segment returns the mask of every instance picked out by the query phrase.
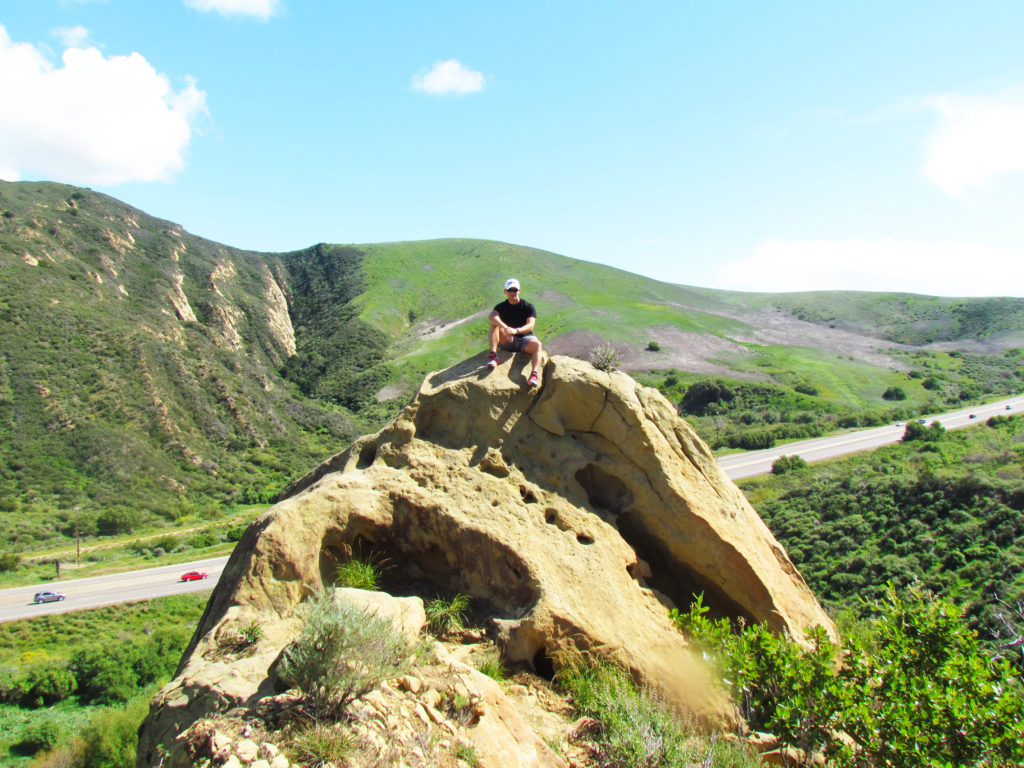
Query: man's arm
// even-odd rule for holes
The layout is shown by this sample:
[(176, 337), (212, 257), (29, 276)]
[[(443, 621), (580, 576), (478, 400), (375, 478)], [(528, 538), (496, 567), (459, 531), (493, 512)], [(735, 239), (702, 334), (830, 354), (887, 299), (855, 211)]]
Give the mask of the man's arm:
[(527, 319), (526, 323), (517, 329), (513, 329), (513, 332), (517, 334), (526, 334), (532, 332), (536, 322), (536, 316), (532, 316)]
[(497, 310), (492, 310), (489, 316), (489, 321), (492, 326), (497, 326), (504, 333), (511, 336), (515, 331), (512, 327), (506, 324), (501, 318)]

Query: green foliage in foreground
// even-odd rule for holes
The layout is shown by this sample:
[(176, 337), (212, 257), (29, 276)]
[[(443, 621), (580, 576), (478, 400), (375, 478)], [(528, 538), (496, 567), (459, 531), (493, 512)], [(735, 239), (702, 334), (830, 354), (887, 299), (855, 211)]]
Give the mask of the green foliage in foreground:
[(410, 652), (404, 637), (396, 631), (390, 621), (370, 613), (357, 606), (337, 599), (333, 590), (326, 590), (314, 596), (309, 603), (307, 618), (301, 634), (284, 652), (280, 675), (285, 683), (296, 687), (308, 696), (316, 717), (336, 718), (341, 715), (350, 702), (369, 691), (383, 680), (400, 674), (405, 660)]
[(600, 752), (600, 765), (610, 768), (682, 768), (686, 766), (699, 765), (717, 768), (757, 768), (760, 764), (758, 758), (738, 745), (719, 741), (701, 734), (694, 724), (683, 721), (661, 700), (652, 693), (637, 686), (623, 670), (606, 662), (593, 662), (580, 658), (566, 659), (556, 678), (556, 683), (562, 691), (570, 695), (577, 714), (593, 718), (598, 724), (596, 739)]
[[(854, 768), (887, 765), (896, 768), (946, 768), (950, 766), (1016, 766), (1024, 762), (1024, 689), (1009, 663), (990, 659), (953, 604), (916, 589), (901, 596), (890, 584), (883, 599), (871, 607), (876, 613), (866, 628), (846, 638), (838, 653), (843, 665), (836, 669), (836, 650), (819, 627), (808, 634), (809, 651), (799, 647), (793, 640), (772, 634), (764, 625), (741, 626), (735, 633), (727, 620), (708, 620), (700, 598), (685, 616), (674, 610), (672, 616), (680, 628), (693, 634), (715, 659), (739, 709), (751, 727), (776, 733), (788, 744), (809, 751), (824, 751), (839, 766)], [(838, 737), (841, 732), (853, 738), (853, 745)]]

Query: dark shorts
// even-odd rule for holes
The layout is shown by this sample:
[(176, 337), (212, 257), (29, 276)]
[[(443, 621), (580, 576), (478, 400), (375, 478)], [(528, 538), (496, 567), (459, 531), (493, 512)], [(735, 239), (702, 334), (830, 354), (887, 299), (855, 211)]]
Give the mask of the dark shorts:
[(505, 351), (519, 352), (523, 352), (525, 347), (533, 340), (537, 340), (537, 336), (531, 333), (514, 336), (512, 343), (503, 342), (499, 343), (499, 348)]

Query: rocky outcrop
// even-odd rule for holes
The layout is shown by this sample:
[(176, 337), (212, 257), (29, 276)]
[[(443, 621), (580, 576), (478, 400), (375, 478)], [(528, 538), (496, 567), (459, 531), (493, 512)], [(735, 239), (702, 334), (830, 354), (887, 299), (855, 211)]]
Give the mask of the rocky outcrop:
[[(480, 355), (427, 377), (413, 401), (395, 421), (379, 433), (362, 438), (289, 488), (284, 499), (252, 525), (230, 558), (175, 680), (158, 696), (140, 738), (140, 766), (152, 750), (201, 717), (255, 703), (274, 692), (272, 665), (296, 630), (296, 609), (313, 591), (334, 585), (337, 564), (357, 555), (386, 565), (387, 591), (404, 595), (469, 594), (507, 661), (550, 676), (566, 651), (597, 652), (628, 668), (637, 679), (710, 725), (728, 725), (734, 718), (727, 701), (667, 616), (669, 606), (684, 609), (698, 592), (716, 614), (743, 617), (802, 638), (805, 629), (818, 624), (834, 636), (834, 628), (784, 551), (739, 491), (720, 470), (707, 447), (660, 394), (617, 372), (603, 372), (573, 358), (555, 357), (546, 362), (539, 390), (526, 389), (522, 358), (516, 356), (491, 372)], [(258, 621), (267, 631), (259, 653), (226, 664), (216, 661), (217, 649), (246, 621)]]

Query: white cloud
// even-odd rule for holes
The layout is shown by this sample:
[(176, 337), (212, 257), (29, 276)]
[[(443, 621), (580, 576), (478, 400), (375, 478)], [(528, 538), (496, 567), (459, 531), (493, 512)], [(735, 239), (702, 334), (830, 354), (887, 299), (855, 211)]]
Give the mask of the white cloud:
[(724, 289), (769, 292), (820, 290), (853, 290), (915, 293), (946, 296), (1024, 296), (1024, 251), (981, 246), (885, 240), (873, 241), (856, 239), (843, 241), (765, 241), (744, 258), (721, 266), (714, 284)]
[(205, 113), (205, 94), (190, 80), (178, 91), (138, 53), (106, 58), (96, 47), (67, 49), (59, 66), (53, 66), (39, 49), (28, 43), (12, 43), (4, 27), (0, 26), (0, 165), (0, 175), (9, 180), (30, 177), (81, 184), (116, 184), (125, 182), (167, 180), (184, 167), (184, 156), (197, 118)]
[(432, 69), (425, 74), (415, 76), (412, 81), (412, 87), (416, 90), (436, 95), (447, 95), (451, 94), (462, 95), (469, 93), (482, 91), (485, 83), (485, 78), (483, 74), (469, 69), (455, 59), (444, 61), (436, 63)]
[(205, 12), (216, 12), (226, 16), (253, 16), (266, 21), (277, 12), (279, 0), (184, 0), (186, 6)]
[(52, 29), (51, 33), (60, 39), (63, 46), (67, 48), (84, 47), (89, 41), (89, 34), (88, 29), (82, 26), (76, 26), (72, 27), (60, 27)]
[(1005, 174), (1024, 172), (1024, 90), (1018, 89), (987, 96), (945, 95), (931, 98), (925, 103), (937, 112), (940, 120), (929, 142), (924, 172), (929, 179), (951, 195), (962, 196), (971, 190), (987, 186)]

